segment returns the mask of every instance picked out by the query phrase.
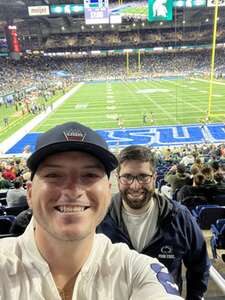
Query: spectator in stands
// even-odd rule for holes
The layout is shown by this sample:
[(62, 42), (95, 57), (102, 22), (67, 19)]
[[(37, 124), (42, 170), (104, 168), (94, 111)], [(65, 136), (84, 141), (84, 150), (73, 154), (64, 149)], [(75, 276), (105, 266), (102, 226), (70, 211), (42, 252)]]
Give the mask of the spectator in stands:
[(16, 158), (14, 163), (15, 173), (17, 177), (21, 175), (22, 171), (21, 169), (22, 167), (21, 163), (21, 159), (17, 158), (17, 160)]
[(27, 161), (32, 173), (32, 182), (28, 187), (28, 202), (33, 211), (33, 217), (26, 230), (20, 237), (0, 240), (0, 272), (2, 279), (0, 283), (1, 299), (58, 299), (63, 298), (72, 299), (109, 300), (129, 299), (162, 300), (179, 300), (177, 285), (172, 284), (172, 278), (163, 266), (157, 260), (130, 250), (125, 244), (113, 245), (109, 239), (103, 235), (95, 234), (96, 226), (101, 222), (108, 208), (111, 194), (110, 173), (117, 165), (117, 159), (108, 149), (106, 142), (94, 131), (78, 123), (71, 122), (56, 126), (39, 137), (36, 145), (36, 149)]
[(185, 166), (192, 165), (194, 163), (195, 159), (192, 153), (190, 152), (189, 152), (181, 159), (180, 164), (183, 164)]
[(8, 190), (6, 198), (7, 205), (10, 207), (17, 206), (27, 206), (28, 204), (27, 205), (26, 191), (23, 187), (23, 182), (19, 179), (18, 179), (14, 181), (14, 188)]
[(205, 177), (202, 173), (198, 173), (193, 176), (193, 185), (185, 185), (182, 187), (180, 189), (177, 194), (177, 201), (179, 202), (183, 202), (189, 198), (196, 196), (203, 197), (204, 199), (204, 203), (205, 203), (208, 201), (206, 200), (207, 196), (207, 191), (204, 186), (205, 182)]
[(225, 179), (224, 174), (220, 171), (218, 171), (214, 173), (214, 179), (216, 183), (217, 186), (221, 188), (225, 188)]
[(205, 184), (215, 184), (214, 176), (212, 167), (208, 165), (204, 165), (201, 170), (201, 172), (205, 177)]
[(12, 181), (16, 179), (16, 176), (11, 165), (7, 165), (3, 171), (2, 173), (2, 177), (7, 180), (10, 181)]
[(167, 186), (165, 185), (161, 187), (161, 191), (162, 195), (167, 197), (170, 199), (172, 199), (172, 197), (176, 190), (180, 189), (183, 185), (187, 184), (191, 185), (192, 184), (192, 180), (191, 179), (190, 174), (186, 173), (186, 170), (184, 165), (182, 164), (177, 164), (179, 165), (174, 165), (170, 168), (169, 172), (165, 175), (165, 181), (171, 186)]
[(30, 156), (32, 152), (31, 153), (31, 149), (30, 145), (26, 145), (23, 150), (22, 154), (22, 158), (26, 161)]
[(98, 228), (98, 232), (102, 232), (110, 237), (113, 243), (122, 242), (128, 244), (131, 249), (134, 249), (141, 253), (156, 257), (167, 266), (179, 287), (181, 293), (182, 287), (182, 276), (181, 271), (183, 262), (186, 268), (187, 291), (186, 300), (201, 300), (207, 288), (207, 284), (209, 273), (209, 261), (207, 253), (206, 244), (200, 229), (188, 210), (175, 201), (167, 200), (162, 198), (155, 193), (155, 183), (156, 175), (153, 155), (148, 147), (138, 146), (129, 146), (121, 151), (118, 157), (119, 165), (117, 172), (118, 178), (118, 184), (120, 192), (113, 197), (111, 205), (105, 218)]
[(219, 162), (216, 160), (212, 160), (210, 163), (211, 168), (212, 166), (213, 172), (213, 173), (218, 172), (220, 168)]
[(192, 166), (192, 167), (196, 167), (200, 170), (203, 166), (203, 165), (202, 161), (200, 157), (197, 157), (194, 162)]
[(8, 189), (12, 187), (12, 183), (8, 180), (5, 179), (2, 175), (2, 169), (0, 169), (0, 189)]
[(194, 164), (193, 164), (190, 169), (190, 177), (192, 178), (197, 174), (201, 171), (200, 170), (198, 166)]
[(31, 178), (31, 173), (29, 169), (30, 168), (25, 167), (22, 172), (21, 176), (23, 180), (25, 183), (28, 182)]

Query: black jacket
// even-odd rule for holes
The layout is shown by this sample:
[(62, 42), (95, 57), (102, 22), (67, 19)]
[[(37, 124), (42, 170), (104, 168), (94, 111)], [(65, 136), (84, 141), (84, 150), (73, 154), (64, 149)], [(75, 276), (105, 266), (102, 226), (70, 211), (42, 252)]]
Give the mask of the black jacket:
[[(149, 245), (143, 249), (142, 253), (156, 258), (165, 265), (173, 276), (175, 281), (178, 285), (181, 293), (182, 287), (182, 276), (181, 271), (183, 262), (186, 268), (187, 292), (186, 300), (200, 300), (207, 288), (210, 264), (208, 259), (206, 243), (199, 227), (191, 215), (188, 209), (176, 202), (163, 199), (158, 195), (155, 195), (159, 208), (158, 230)], [(98, 226), (97, 231), (105, 234), (111, 239), (113, 243), (122, 242), (126, 243), (131, 249), (135, 249), (132, 244), (126, 227), (122, 219), (122, 201), (119, 193), (113, 197), (112, 203), (106, 216), (100, 225)]]

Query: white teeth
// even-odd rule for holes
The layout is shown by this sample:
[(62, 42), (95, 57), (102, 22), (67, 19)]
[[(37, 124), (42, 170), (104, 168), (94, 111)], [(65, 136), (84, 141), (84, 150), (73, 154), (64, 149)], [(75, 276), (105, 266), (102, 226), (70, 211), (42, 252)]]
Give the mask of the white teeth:
[(61, 206), (57, 208), (59, 209), (58, 210), (63, 213), (68, 213), (79, 212), (83, 212), (85, 209), (85, 207), (77, 206), (69, 206), (71, 207), (65, 206)]

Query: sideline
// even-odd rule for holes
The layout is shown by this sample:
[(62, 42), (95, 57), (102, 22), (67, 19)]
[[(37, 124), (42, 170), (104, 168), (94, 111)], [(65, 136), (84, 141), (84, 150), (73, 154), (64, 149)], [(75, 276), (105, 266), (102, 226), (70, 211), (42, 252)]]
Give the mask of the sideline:
[(25, 136), (27, 134), (35, 127), (41, 122), (48, 117), (48, 115), (62, 104), (78, 90), (79, 90), (84, 83), (82, 82), (81, 82), (60, 98), (54, 102), (52, 104), (52, 108), (50, 105), (47, 109), (47, 110), (38, 115), (24, 126), (17, 131), (4, 141), (1, 144), (0, 154), (4, 154), (6, 152)]
[[(191, 78), (191, 80), (194, 80), (204, 82), (210, 83), (210, 80), (203, 79), (197, 78)], [(215, 84), (221, 85), (225, 86), (225, 83), (223, 82), (218, 81), (214, 80), (213, 81), (212, 83)]]

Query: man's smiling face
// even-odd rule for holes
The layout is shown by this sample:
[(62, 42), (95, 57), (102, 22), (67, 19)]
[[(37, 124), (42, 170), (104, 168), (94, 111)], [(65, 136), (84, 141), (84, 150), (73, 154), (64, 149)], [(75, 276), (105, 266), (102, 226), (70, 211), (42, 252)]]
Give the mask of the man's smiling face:
[(42, 234), (49, 235), (53, 238), (66, 241), (76, 241), (84, 239), (95, 232), (95, 228), (100, 222), (106, 213), (111, 197), (111, 185), (105, 171), (104, 167), (98, 159), (93, 156), (83, 152), (73, 151), (55, 154), (48, 157), (42, 162), (36, 172), (31, 185), (28, 188), (28, 202), (33, 211), (33, 214), (36, 221), (36, 232)]

